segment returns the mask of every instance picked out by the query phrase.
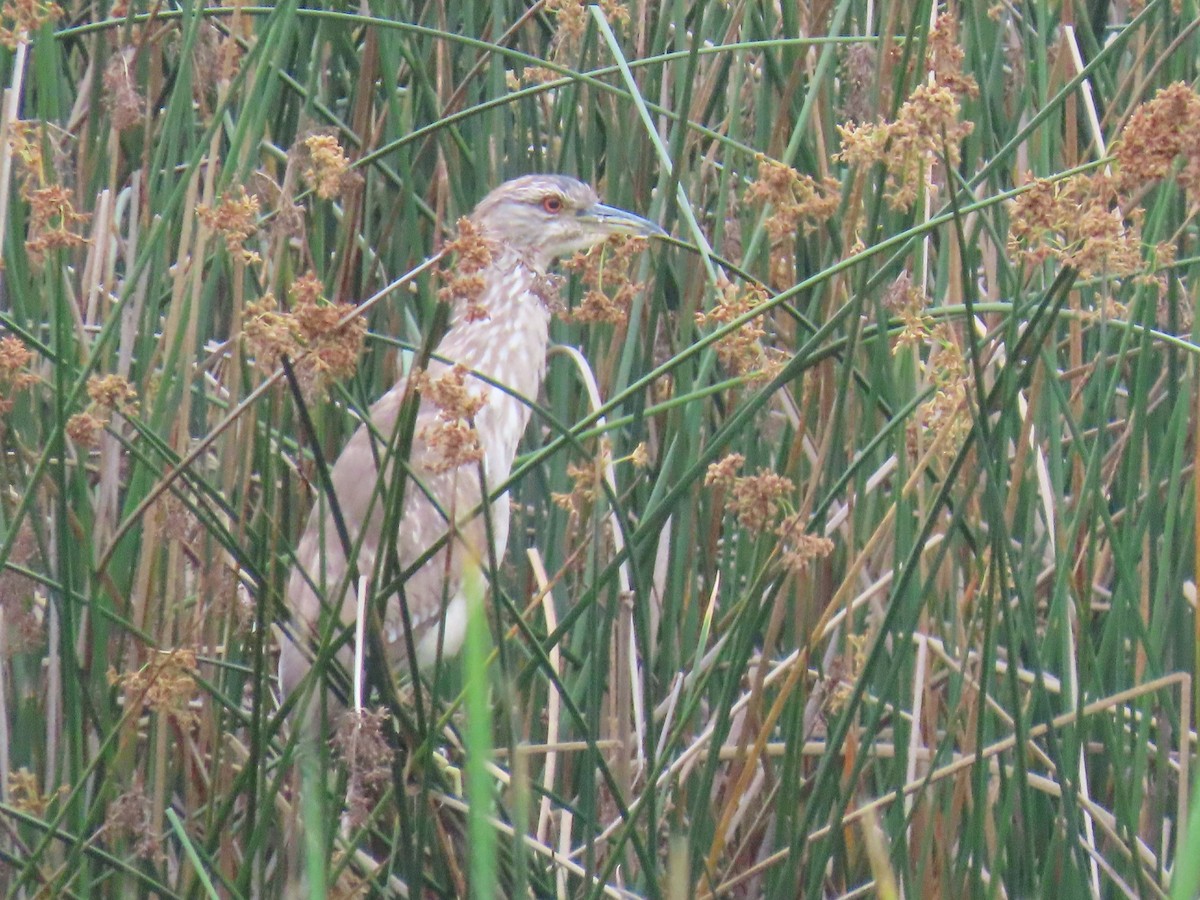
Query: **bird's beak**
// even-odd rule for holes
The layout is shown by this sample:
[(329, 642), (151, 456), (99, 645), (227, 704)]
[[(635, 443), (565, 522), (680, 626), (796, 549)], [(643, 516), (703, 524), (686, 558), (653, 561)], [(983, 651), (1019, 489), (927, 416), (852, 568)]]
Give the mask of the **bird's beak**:
[(666, 237), (667, 233), (659, 226), (650, 220), (619, 208), (598, 203), (576, 213), (581, 221), (607, 234), (627, 234), (648, 237)]

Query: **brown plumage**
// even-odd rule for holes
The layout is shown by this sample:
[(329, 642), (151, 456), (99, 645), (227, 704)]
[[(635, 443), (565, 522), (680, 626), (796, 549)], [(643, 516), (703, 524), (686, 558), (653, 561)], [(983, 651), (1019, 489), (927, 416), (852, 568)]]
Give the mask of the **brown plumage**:
[[(465, 632), (466, 604), (459, 591), (465, 562), (488, 563), (484, 517), (464, 518), (479, 507), (482, 496), (478, 463), (452, 464), (466, 420), (453, 415), (454, 394), (479, 407), (472, 417), (488, 491), (507, 480), (519, 441), (531, 415), (526, 401), (535, 401), (544, 375), (550, 313), (545, 300), (546, 270), (555, 258), (593, 246), (613, 234), (661, 235), (661, 229), (646, 219), (599, 203), (592, 188), (570, 177), (534, 174), (512, 180), (489, 192), (469, 217), (488, 249), (473, 276), (477, 297), (455, 297), (449, 329), (433, 354), (466, 367), (467, 373), (435, 359), (428, 365), (414, 429), (403, 506), (395, 539), (400, 570), (407, 569), (448, 532), (447, 517), (459, 521), (455, 534), (403, 585), (419, 666), (428, 667), (436, 657), (440, 640), (444, 656), (457, 652)], [(280, 678), (285, 695), (295, 691), (311, 667), (312, 649), (329, 609), (343, 625), (355, 621), (358, 584), (345, 584), (350, 567), (327, 501), (317, 503), (310, 514), (286, 590), (291, 622), (281, 643)], [(332, 484), (352, 546), (360, 544), (354, 567), (368, 579), (376, 570), (376, 557), (387, 545), (381, 530), (385, 517), (377, 467), (393, 434), (410, 382), (403, 378), (370, 408), (370, 427), (360, 425), (332, 468)], [(388, 599), (382, 633), (392, 667), (406, 660), (404, 626), (397, 596)], [(509, 499), (506, 493), (491, 503), (490, 518), (497, 559), (505, 553), (509, 525)], [(472, 375), (477, 372), (509, 388), (511, 395)], [(350, 650), (345, 647), (339, 657), (348, 668)]]

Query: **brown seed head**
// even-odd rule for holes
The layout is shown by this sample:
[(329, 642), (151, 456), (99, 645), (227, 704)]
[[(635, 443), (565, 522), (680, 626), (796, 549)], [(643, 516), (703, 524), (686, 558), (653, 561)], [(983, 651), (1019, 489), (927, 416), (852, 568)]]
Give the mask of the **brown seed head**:
[(258, 261), (257, 255), (245, 249), (244, 244), (258, 229), (258, 219), (260, 208), (258, 197), (247, 192), (245, 185), (240, 185), (223, 193), (217, 205), (212, 207), (202, 204), (198, 206), (197, 213), (204, 224), (223, 236), (228, 251), (232, 254), (241, 254), (246, 263)]
[(136, 59), (136, 48), (128, 47), (114, 54), (105, 68), (103, 79), (104, 90), (103, 101), (109, 112), (112, 126), (118, 133), (143, 122), (146, 112), (145, 99), (137, 89), (133, 69)]
[(564, 314), (564, 318), (569, 321), (591, 324), (625, 324), (632, 302), (642, 291), (645, 285), (633, 280), (633, 267), (638, 257), (647, 245), (647, 239), (643, 237), (615, 234), (590, 249), (575, 254), (563, 263), (563, 268), (576, 273), (585, 289), (584, 295), (579, 305)]
[(80, 447), (93, 448), (99, 445), (99, 437), (108, 419), (99, 417), (90, 412), (83, 412), (72, 415), (66, 422), (65, 431), (68, 437)]
[(45, 0), (6, 0), (0, 7), (0, 43), (12, 50), (23, 40), (28, 40), (32, 34), (40, 30), (42, 26), (63, 16), (63, 9), (56, 3)]
[(1200, 187), (1200, 95), (1185, 83), (1177, 82), (1157, 92), (1154, 98), (1138, 106), (1123, 129), (1113, 148), (1118, 165), (1118, 188), (1128, 192), (1166, 176), (1177, 158), (1182, 155), (1187, 158), (1179, 182), (1192, 194)]
[(108, 683), (121, 687), (126, 704), (135, 705), (138, 714), (147, 709), (172, 720), (181, 727), (188, 729), (196, 722), (196, 716), (189, 703), (198, 694), (195, 680), (196, 656), (193, 650), (181, 648), (168, 651), (154, 651), (148, 663), (137, 671), (120, 674), (111, 668), (108, 673)]
[(161, 836), (153, 826), (153, 805), (139, 779), (131, 789), (121, 794), (108, 804), (102, 831), (106, 844), (112, 847), (118, 842), (124, 840), (132, 841), (132, 849), (135, 856), (142, 859), (155, 859), (161, 856)]
[[(546, 0), (544, 7), (545, 11), (554, 17), (556, 29), (552, 42), (554, 58), (559, 59), (575, 55), (586, 32), (589, 20), (588, 5), (587, 0)], [(627, 4), (621, 0), (599, 0), (599, 5), (608, 20), (614, 27), (626, 24), (630, 21), (630, 13)]]
[(925, 181), (927, 171), (945, 155), (951, 167), (960, 163), (962, 141), (973, 132), (973, 123), (960, 119), (962, 99), (977, 94), (977, 86), (972, 78), (961, 73), (962, 52), (955, 42), (953, 18), (944, 15), (938, 19), (930, 36), (927, 68), (934, 76), (933, 83), (922, 82), (901, 106), (894, 122), (879, 121), (872, 124), (851, 124), (838, 127), (843, 147), (837, 158), (853, 165), (868, 166), (880, 161), (886, 170), (885, 197), (893, 209), (906, 209), (911, 206)]
[(707, 470), (704, 482), (705, 486), (711, 486), (728, 487), (732, 486), (734, 479), (744, 463), (744, 455), (734, 453), (727, 455), (720, 460), (710, 464)]
[(342, 716), (330, 743), (348, 769), (347, 806), (348, 825), (352, 829), (360, 828), (370, 820), (371, 810), (392, 779), (391, 767), (394, 754), (386, 739), (383, 726), (387, 719), (386, 709), (373, 710), (347, 710)]
[(1143, 268), (1141, 253), (1141, 211), (1136, 209), (1123, 214), (1115, 180), (1102, 172), (1091, 175), (1082, 174), (1054, 182), (1039, 180), (1027, 191), (1014, 200), (1010, 217), (1009, 250), (1034, 266), (1051, 258), (1078, 270), (1082, 278), (1131, 276)]
[(268, 293), (258, 301), (247, 304), (243, 330), (243, 335), (259, 367), (266, 371), (274, 371), (283, 355), (289, 356), (306, 397), (314, 398), (322, 394), (329, 382), (350, 377), (356, 369), (366, 331), (366, 321), (360, 316), (351, 314), (355, 307), (351, 304), (333, 304), (322, 298), (323, 285), (315, 273), (309, 272), (294, 281), (289, 292), (293, 308), (290, 313), (280, 311), (274, 297)]
[(19, 338), (10, 335), (0, 338), (0, 377), (10, 378), (24, 369), (29, 365), (33, 358), (33, 354)]
[[(715, 347), (718, 359), (726, 370), (735, 375), (749, 376), (750, 380), (758, 381), (773, 377), (782, 357), (762, 346), (766, 333), (761, 315), (748, 320), (733, 331), (717, 340)], [(766, 301), (768, 295), (762, 288), (749, 284), (739, 287), (725, 279), (718, 284), (719, 296), (710, 311), (696, 313), (695, 322), (698, 327), (719, 326), (727, 325), (745, 315)]]
[(510, 91), (517, 91), (524, 85), (534, 85), (547, 84), (563, 77), (560, 73), (544, 66), (524, 66), (519, 75), (513, 70), (506, 71), (506, 84)]
[(359, 180), (350, 168), (350, 162), (336, 138), (329, 134), (318, 134), (307, 137), (303, 142), (308, 159), (308, 164), (303, 173), (304, 178), (320, 199), (330, 199), (340, 195), (348, 186)]
[(33, 355), (20, 339), (10, 335), (0, 338), (0, 416), (13, 410), (16, 395), (38, 382), (37, 376), (26, 369), (33, 360)]
[(473, 391), (466, 386), (466, 380), (470, 373), (464, 365), (456, 364), (439, 376), (433, 378), (425, 371), (416, 376), (416, 385), (423, 397), (439, 409), (441, 415), (448, 419), (473, 419), (486, 401), (486, 391)]
[(440, 275), (445, 284), (438, 292), (439, 300), (453, 306), (464, 305), (467, 321), (476, 322), (490, 320), (490, 315), (482, 302), (487, 286), (483, 272), (491, 265), (498, 248), (494, 242), (483, 234), (478, 225), (468, 217), (458, 219), (458, 234), (445, 245), (446, 259), (450, 261), (440, 270)]
[(566, 473), (573, 485), (571, 493), (551, 493), (552, 501), (570, 514), (572, 522), (579, 522), (586, 518), (596, 499), (600, 477), (600, 472), (596, 464), (580, 465), (572, 462), (567, 465)]
[(812, 534), (807, 531), (807, 523), (798, 512), (785, 517), (775, 529), (781, 540), (781, 554), (780, 559), (783, 567), (794, 574), (799, 574), (805, 571), (813, 560), (828, 556), (834, 548), (833, 542), (826, 537)]
[(784, 498), (794, 491), (794, 484), (790, 479), (764, 468), (754, 475), (735, 478), (731, 492), (726, 501), (726, 507), (749, 532), (760, 533), (766, 530), (781, 510)]
[(25, 244), (26, 249), (35, 263), (40, 263), (48, 252), (57, 249), (67, 249), (79, 246), (87, 241), (73, 230), (87, 221), (87, 215), (74, 211), (72, 190), (55, 184), (35, 188), (26, 181), (21, 194), (30, 205), (30, 216)]
[(120, 375), (110, 374), (90, 377), (87, 384), (87, 392), (92, 401), (102, 408), (109, 410), (125, 409), (136, 405), (137, 395), (136, 391), (129, 381)]
[(14, 772), (9, 772), (7, 777), (10, 802), (15, 809), (43, 820), (51, 804), (60, 794), (66, 793), (68, 789), (65, 785), (46, 795), (41, 794), (38, 777), (27, 768), (23, 767)]
[(470, 371), (459, 363), (435, 378), (424, 371), (414, 376), (414, 384), (424, 397), (439, 410), (437, 418), (418, 432), (418, 437), (426, 442), (429, 452), (423, 459), (423, 467), (435, 474), (478, 462), (483, 459), (484, 452), (480, 437), (472, 421), (486, 401), (486, 391), (471, 391), (465, 384)]

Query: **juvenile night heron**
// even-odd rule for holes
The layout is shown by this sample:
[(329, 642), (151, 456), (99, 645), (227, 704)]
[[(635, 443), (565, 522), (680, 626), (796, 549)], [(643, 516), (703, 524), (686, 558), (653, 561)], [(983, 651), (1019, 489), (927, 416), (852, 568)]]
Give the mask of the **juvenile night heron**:
[[(643, 217), (599, 203), (593, 188), (570, 177), (534, 174), (509, 181), (487, 194), (469, 217), (488, 252), (475, 257), (467, 296), (455, 296), (449, 329), (433, 354), (466, 369), (431, 360), (416, 417), (401, 510), (394, 539), (400, 571), (410, 568), (440, 540), (443, 546), (403, 584), (418, 666), (428, 669), (438, 654), (456, 654), (465, 636), (467, 603), (460, 590), (465, 566), (471, 560), (486, 566), (488, 528), (482, 515), (462, 520), (481, 507), (480, 467), (488, 491), (508, 480), (517, 445), (525, 429), (545, 371), (550, 311), (546, 302), (547, 268), (555, 258), (594, 246), (614, 234), (663, 235), (662, 229)], [(281, 643), (280, 680), (285, 694), (292, 694), (310, 668), (322, 625), (335, 615), (343, 626), (356, 621), (358, 584), (347, 576), (354, 571), (369, 577), (392, 536), (383, 534), (386, 490), (378, 487), (378, 464), (396, 427), (410, 381), (403, 378), (371, 407), (369, 424), (360, 425), (331, 470), (332, 487), (344, 522), (351, 554), (336, 527), (331, 502), (319, 502), (310, 513), (286, 590), (292, 623)], [(456, 374), (478, 408), (470, 417), (481, 458), (478, 463), (447, 467), (439, 430), (447, 426), (445, 410), (428, 386)], [(382, 629), (390, 667), (401, 666), (408, 654), (399, 596), (388, 599)], [(503, 557), (509, 531), (509, 499), (506, 493), (491, 503), (489, 518), (496, 558)], [(505, 387), (511, 394), (476, 377), (478, 373)], [(344, 647), (338, 658), (348, 664), (351, 650)]]

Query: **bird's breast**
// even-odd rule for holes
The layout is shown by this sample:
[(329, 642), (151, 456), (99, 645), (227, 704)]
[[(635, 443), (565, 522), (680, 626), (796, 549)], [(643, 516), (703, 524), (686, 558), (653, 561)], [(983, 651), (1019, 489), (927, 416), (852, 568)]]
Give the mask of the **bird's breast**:
[(535, 402), (545, 373), (549, 320), (549, 311), (538, 290), (538, 283), (546, 277), (519, 261), (513, 260), (489, 281), (482, 295), (470, 311), (458, 309), (450, 329), (438, 348), (437, 355), (460, 364), (485, 378), (471, 377), (470, 390), (484, 394), (485, 404), (476, 415), (475, 422), (485, 448), (490, 478), (505, 477), (530, 416), (530, 403)]

